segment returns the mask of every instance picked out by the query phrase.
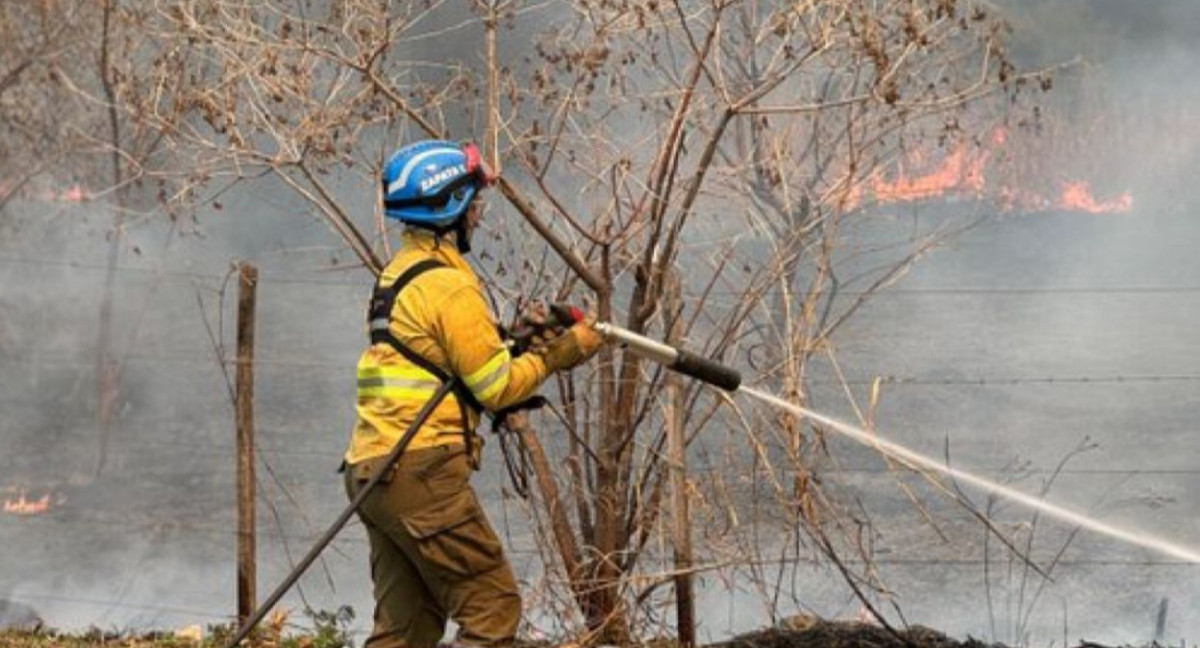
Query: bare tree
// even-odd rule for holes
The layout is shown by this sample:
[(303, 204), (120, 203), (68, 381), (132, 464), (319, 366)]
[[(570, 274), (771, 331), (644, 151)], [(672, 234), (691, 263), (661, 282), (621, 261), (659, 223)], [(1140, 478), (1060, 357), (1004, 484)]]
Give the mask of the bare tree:
[(85, 14), (75, 2), (38, 2), (34, 3), (6, 3), (0, 10), (0, 38), (7, 44), (0, 54), (0, 210), (20, 195), (32, 195), (44, 188), (35, 186), (38, 178), (43, 176), (70, 151), (80, 145), (78, 105), (62, 101), (64, 96), (57, 72), (62, 61), (71, 59), (80, 49), (72, 31), (82, 26)]
[[(208, 0), (184, 3), (149, 0), (117, 7), (122, 21), (139, 35), (114, 86), (126, 120), (161, 135), (186, 172), (161, 178), (175, 199), (195, 203), (231, 184), (269, 176), (309, 202), (365, 267), (376, 272), (388, 247), (379, 203), (363, 204), (384, 157), (402, 139), (428, 136), (482, 139), (503, 176), (499, 188), (513, 214), (537, 235), (537, 252), (515, 226), (498, 232), (486, 263), (502, 306), (523, 292), (588, 301), (600, 317), (649, 336), (673, 334), (707, 356), (754, 370), (754, 380), (803, 402), (809, 361), (831, 352), (828, 339), (869, 299), (954, 229), (850, 247), (871, 217), (872, 181), (913, 148), (947, 151), (954, 144), (972, 145), (1039, 76), (1019, 73), (1003, 54), (1004, 25), (982, 1), (910, 0), (778, 3), (747, 0), (552, 2), (481, 0), (471, 6), (442, 2)], [(647, 572), (645, 557), (656, 558), (666, 483), (663, 370), (619, 349), (605, 349), (593, 369), (559, 378), (564, 443), (538, 439), (527, 419), (514, 423), (532, 455), (544, 521), (571, 602), (593, 639), (621, 643), (653, 619), (652, 597), (679, 574)], [(780, 515), (836, 565), (854, 524), (843, 519), (809, 473), (814, 446), (795, 419), (744, 416), (727, 398), (691, 385), (678, 394), (690, 442), (744, 427), (753, 456), (774, 484)], [(709, 464), (710, 483), (690, 486), (714, 502), (732, 495), (717, 464)], [(671, 274), (679, 274), (680, 309), (660, 308)], [(733, 505), (703, 512), (739, 532)], [(779, 440), (786, 462), (776, 466), (768, 437)], [(715, 535), (709, 546), (742, 542)], [(845, 572), (856, 590), (861, 577)]]
[[(506, 116), (524, 173), (592, 267), (599, 269), (600, 289), (589, 280), (600, 313), (638, 332), (665, 334), (674, 318), (657, 311), (667, 273), (677, 267), (687, 276), (684, 335), (692, 345), (727, 361), (741, 362), (753, 336), (778, 351), (760, 359), (759, 378), (802, 403), (809, 359), (828, 350), (828, 339), (866, 300), (900, 276), (911, 263), (953, 232), (953, 228), (874, 244), (876, 254), (846, 255), (860, 222), (869, 218), (871, 181), (912, 148), (977, 144), (978, 136), (1037, 75), (1019, 75), (1003, 55), (1003, 23), (972, 3), (849, 3), (810, 3), (781, 9), (772, 3), (676, 4), (667, 8), (623, 2), (579, 9), (574, 21), (536, 42), (542, 64), (512, 86), (534, 90), (526, 101), (547, 111), (517, 110)], [(588, 431), (595, 456), (581, 453), (572, 460), (590, 464), (595, 483), (582, 491), (585, 545), (597, 551), (587, 564), (598, 610), (619, 611), (622, 600), (643, 600), (644, 590), (618, 595), (650, 536), (661, 503), (663, 424), (652, 416), (662, 374), (631, 356), (615, 354), (600, 361), (594, 418), (575, 421), (575, 428)], [(779, 503), (827, 548), (816, 512), (825, 500), (811, 487), (799, 421), (772, 417), (761, 434), (782, 436), (795, 479)], [(692, 390), (688, 421), (697, 430), (713, 418), (718, 402)], [(706, 238), (748, 244), (750, 255), (695, 242)], [(735, 295), (733, 304), (720, 305), (719, 294)], [(707, 249), (708, 259), (690, 252)]]
[[(0, 36), (7, 45), (0, 54), (0, 212), (19, 199), (37, 211), (54, 202), (93, 202), (106, 205), (114, 216), (107, 236), (109, 243), (108, 271), (101, 297), (95, 378), (97, 447), (94, 471), (97, 475), (104, 466), (119, 396), (120, 361), (112, 340), (114, 270), (124, 244), (124, 220), (131, 211), (159, 203), (155, 200), (135, 200), (134, 187), (146, 180), (145, 170), (159, 141), (157, 132), (147, 132), (134, 127), (116, 103), (115, 89), (120, 71), (116, 63), (132, 36), (118, 24), (118, 6), (114, 0), (99, 3), (76, 0), (43, 0), (25, 3), (6, 3), (0, 10)], [(5, 224), (18, 222), (17, 212)]]

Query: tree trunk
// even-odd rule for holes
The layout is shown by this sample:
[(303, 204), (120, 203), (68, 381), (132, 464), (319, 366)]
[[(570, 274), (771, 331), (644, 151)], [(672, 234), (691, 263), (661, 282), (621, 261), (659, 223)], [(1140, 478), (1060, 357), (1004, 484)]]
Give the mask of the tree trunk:
[(113, 225), (100, 313), (98, 332), (96, 377), (97, 393), (96, 425), (98, 433), (97, 457), (93, 476), (98, 478), (105, 466), (119, 395), (119, 382), (120, 368), (112, 349), (112, 327), (115, 275), (123, 233), (124, 191), (121, 187), (123, 176), (120, 152), (121, 137), (113, 82), (111, 76), (109, 51), (111, 36), (111, 26), (115, 4), (113, 0), (106, 0), (102, 15), (102, 32), (98, 65), (100, 78), (109, 106), (108, 112), (110, 132), (112, 197), (110, 201), (113, 211)]
[[(684, 393), (679, 375), (672, 372), (665, 377), (665, 388), (667, 404), (664, 417), (667, 428), (671, 483), (674, 556), (676, 611), (678, 643), (681, 648), (695, 648), (696, 642), (695, 609), (691, 569), (692, 563), (691, 527), (688, 497)], [(678, 347), (682, 344), (683, 324), (681, 316), (680, 286), (678, 276), (673, 276), (665, 296), (667, 311), (673, 319), (668, 337), (668, 345)]]

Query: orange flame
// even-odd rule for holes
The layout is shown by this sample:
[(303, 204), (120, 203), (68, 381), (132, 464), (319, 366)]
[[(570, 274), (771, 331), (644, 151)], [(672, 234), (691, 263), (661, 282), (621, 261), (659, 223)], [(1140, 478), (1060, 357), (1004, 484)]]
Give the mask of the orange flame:
[[(920, 151), (910, 152), (897, 166), (889, 179), (882, 170), (874, 172), (863, 182), (851, 184), (842, 195), (842, 209), (852, 210), (863, 206), (865, 194), (870, 193), (879, 205), (924, 201), (939, 198), (964, 198), (971, 199), (996, 198), (1004, 210), (1043, 211), (1052, 209), (1096, 214), (1125, 213), (1132, 209), (1133, 197), (1128, 191), (1113, 199), (1104, 201), (1096, 199), (1087, 180), (1060, 181), (1061, 192), (1052, 198), (1038, 192), (1018, 187), (1003, 186), (993, 187), (988, 191), (986, 178), (993, 149), (1001, 149), (1010, 139), (1006, 130), (997, 127), (990, 137), (991, 150), (975, 151), (963, 143), (948, 152), (933, 169), (926, 161), (928, 156)], [(911, 169), (928, 169), (923, 173), (913, 173)]]
[(1064, 182), (1062, 191), (1055, 205), (1055, 208), (1072, 211), (1079, 211), (1096, 214), (1109, 213), (1125, 213), (1131, 211), (1133, 201), (1132, 194), (1128, 191), (1114, 199), (1106, 201), (1098, 201), (1091, 192), (1090, 184), (1086, 181)]
[[(887, 181), (877, 172), (870, 180), (871, 189), (876, 199), (881, 203), (913, 202), (948, 195), (981, 195), (985, 187), (984, 172), (987, 159), (987, 154), (971, 156), (964, 147), (958, 147), (946, 156), (938, 167), (929, 173), (910, 177), (901, 169), (893, 180)], [(914, 156), (909, 162), (920, 162), (920, 156)]]
[(27, 499), (25, 489), (18, 489), (16, 498), (6, 497), (3, 503), (3, 512), (18, 515), (35, 515), (49, 511), (51, 504), (51, 494), (48, 493), (37, 499)]
[(88, 199), (88, 195), (84, 188), (75, 183), (58, 195), (58, 199), (65, 202), (83, 202)]
[[(49, 202), (57, 202), (80, 203), (90, 200), (94, 197), (80, 184), (73, 184), (61, 191), (49, 190), (42, 191), (35, 194), (38, 200)], [(19, 189), (21, 185), (7, 180), (0, 179), (0, 196), (5, 196)]]

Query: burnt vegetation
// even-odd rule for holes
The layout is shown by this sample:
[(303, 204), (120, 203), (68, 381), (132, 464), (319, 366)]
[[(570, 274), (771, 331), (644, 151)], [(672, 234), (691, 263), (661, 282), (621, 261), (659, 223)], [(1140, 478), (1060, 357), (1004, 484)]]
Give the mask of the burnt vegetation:
[[(872, 183), (914, 153), (941, 158), (960, 148), (978, 152), (992, 145), (996, 127), (1037, 134), (1047, 127), (1036, 107), (1052, 87), (1052, 70), (1017, 62), (1010, 54), (1011, 27), (990, 3), (971, 0), (846, 0), (830, 2), (608, 0), (597, 2), (434, 2), (202, 0), (198, 2), (38, 0), (0, 5), (0, 177), (0, 209), (80, 185), (83, 199), (112, 209), (115, 251), (126, 219), (169, 217), (183, 230), (205, 209), (220, 209), (225, 191), (253, 191), (268, 179), (329, 226), (338, 262), (377, 272), (391, 251), (380, 204), (360, 198), (373, 190), (381, 163), (398, 141), (423, 137), (480, 140), (493, 167), (504, 174), (493, 201), (510, 226), (493, 228), (484, 262), (495, 281), (492, 297), (502, 311), (514, 311), (525, 296), (587, 303), (601, 318), (658, 338), (682, 340), (710, 358), (753, 370), (755, 385), (807, 405), (815, 366), (836, 355), (831, 339), (870, 299), (903, 276), (920, 257), (983, 221), (973, 215), (931, 230), (886, 232), (887, 240), (857, 241), (855, 232), (874, 223)], [(780, 594), (782, 575), (763, 566), (814, 562), (838, 573), (877, 625), (825, 623), (738, 638), (720, 647), (964, 646), (926, 629), (908, 628), (875, 569), (871, 515), (865, 506), (827, 491), (822, 471), (833, 462), (822, 428), (791, 414), (734, 405), (690, 383), (668, 389), (666, 373), (619, 349), (606, 349), (593, 368), (557, 379), (555, 416), (513, 417), (536, 488), (525, 505), (546, 569), (536, 587), (541, 610), (583, 643), (628, 644), (671, 626), (663, 610), (677, 575), (736, 574), (756, 584), (774, 621), (803, 605), (799, 593)], [(687, 430), (689, 471), (681, 489), (701, 551), (681, 565), (661, 541), (673, 518), (667, 439), (673, 424)], [(106, 430), (132, 394), (102, 335), (96, 381), (97, 476), (105, 470)], [(861, 425), (872, 426), (874, 400), (861, 394)], [(984, 202), (1005, 198), (981, 191), (971, 198)], [(914, 519), (927, 513), (913, 495)], [(972, 503), (943, 488), (958, 505)]]

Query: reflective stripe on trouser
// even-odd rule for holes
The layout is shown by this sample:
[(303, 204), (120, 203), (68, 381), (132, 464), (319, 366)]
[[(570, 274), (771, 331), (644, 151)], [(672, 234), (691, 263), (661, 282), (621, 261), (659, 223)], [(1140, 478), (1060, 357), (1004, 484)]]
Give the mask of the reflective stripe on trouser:
[[(462, 445), (418, 449), (404, 454), (393, 474), (367, 497), (359, 511), (370, 539), (372, 575), (376, 605), (373, 630), (364, 648), (431, 648), (442, 638), (447, 617), (460, 626), (457, 641), (482, 646), (506, 646), (513, 641), (521, 616), (521, 602), (513, 573), (468, 481), (471, 472)], [(382, 459), (362, 461), (346, 471), (347, 492), (352, 498), (380, 465)]]

